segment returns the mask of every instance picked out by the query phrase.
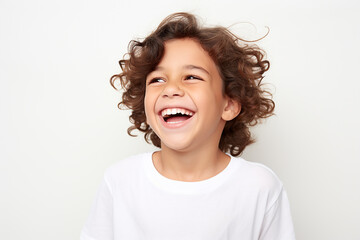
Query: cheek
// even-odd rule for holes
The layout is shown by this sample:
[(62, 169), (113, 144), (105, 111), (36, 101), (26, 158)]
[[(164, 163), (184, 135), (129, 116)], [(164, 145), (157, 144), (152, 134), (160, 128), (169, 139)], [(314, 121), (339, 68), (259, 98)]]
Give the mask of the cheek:
[(152, 94), (148, 92), (145, 93), (144, 102), (144, 107), (146, 119), (146, 123), (150, 125), (151, 125), (151, 120), (152, 120), (154, 116), (154, 112), (155, 102), (156, 100), (153, 96), (152, 98)]
[(145, 93), (144, 102), (144, 107), (146, 119), (147, 124), (148, 122), (149, 106), (149, 104), (150, 100), (147, 93)]
[(219, 92), (213, 91), (213, 89), (205, 89), (202, 91), (198, 91), (200, 92), (195, 93), (195, 98), (196, 98), (198, 103), (202, 105), (204, 107), (214, 108), (219, 105), (220, 105), (223, 99), (222, 94), (219, 90)]

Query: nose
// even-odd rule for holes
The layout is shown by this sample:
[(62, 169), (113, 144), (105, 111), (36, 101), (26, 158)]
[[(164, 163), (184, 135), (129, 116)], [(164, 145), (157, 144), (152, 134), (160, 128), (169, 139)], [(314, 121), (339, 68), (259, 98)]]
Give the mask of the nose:
[(162, 94), (163, 97), (167, 97), (169, 98), (176, 97), (176, 96), (180, 97), (184, 96), (184, 91), (179, 84), (180, 83), (172, 82), (168, 82), (164, 88)]

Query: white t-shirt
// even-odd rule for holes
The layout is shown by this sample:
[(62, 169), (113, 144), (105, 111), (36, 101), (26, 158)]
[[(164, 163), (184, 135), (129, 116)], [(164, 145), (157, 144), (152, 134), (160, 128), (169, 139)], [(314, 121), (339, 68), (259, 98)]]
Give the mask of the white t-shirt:
[(81, 240), (141, 240), (145, 239), (158, 240), (280, 240), (294, 240), (295, 236), (287, 196), (282, 184), (275, 174), (268, 168), (260, 164), (246, 161), (241, 158), (232, 157), (227, 167), (217, 175), (209, 179), (196, 182), (185, 182), (168, 179), (160, 174), (153, 165), (152, 158), (152, 153), (146, 153), (122, 160), (107, 170), (88, 219), (81, 233)]

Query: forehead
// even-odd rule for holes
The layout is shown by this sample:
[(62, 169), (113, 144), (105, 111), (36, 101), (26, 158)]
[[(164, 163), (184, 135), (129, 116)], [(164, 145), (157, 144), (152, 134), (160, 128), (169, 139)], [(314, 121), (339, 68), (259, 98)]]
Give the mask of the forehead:
[(196, 40), (188, 38), (182, 39), (174, 39), (166, 41), (164, 45), (165, 49), (164, 54), (162, 59), (158, 65), (157, 69), (164, 69), (172, 67), (177, 67), (192, 66), (204, 68), (206, 70), (211, 74), (217, 74), (217, 69), (216, 65), (212, 59), (209, 55)]

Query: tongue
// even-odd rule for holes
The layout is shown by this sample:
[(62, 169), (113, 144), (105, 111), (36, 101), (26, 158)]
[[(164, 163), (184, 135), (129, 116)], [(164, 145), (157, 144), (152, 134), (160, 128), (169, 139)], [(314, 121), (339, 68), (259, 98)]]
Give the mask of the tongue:
[(166, 122), (170, 123), (181, 122), (186, 120), (190, 117), (186, 116), (176, 116), (168, 118)]

